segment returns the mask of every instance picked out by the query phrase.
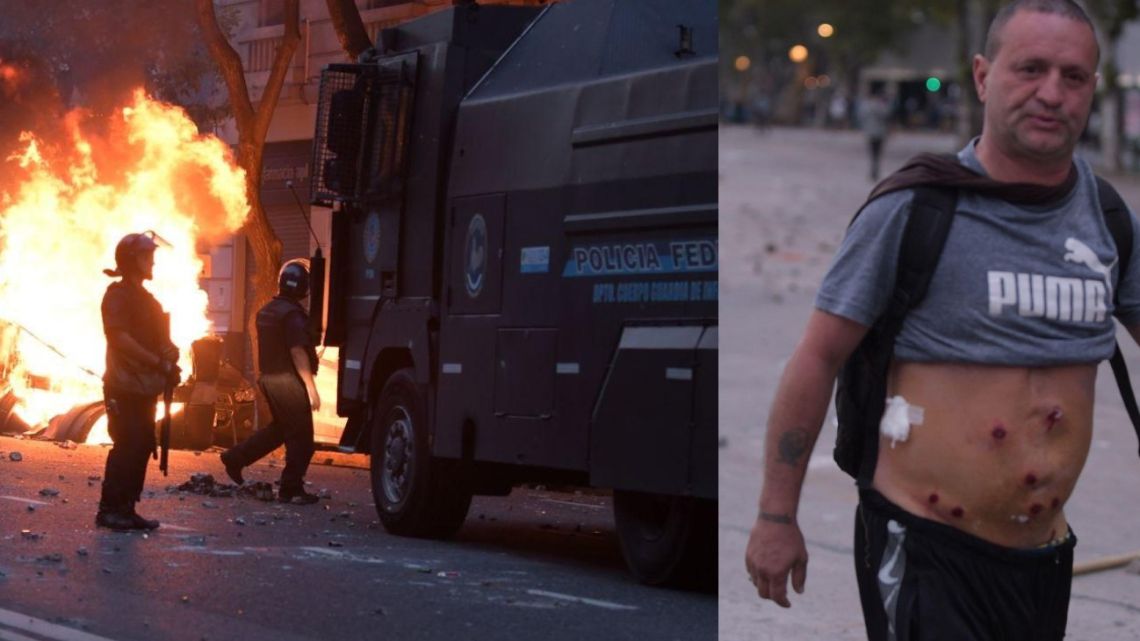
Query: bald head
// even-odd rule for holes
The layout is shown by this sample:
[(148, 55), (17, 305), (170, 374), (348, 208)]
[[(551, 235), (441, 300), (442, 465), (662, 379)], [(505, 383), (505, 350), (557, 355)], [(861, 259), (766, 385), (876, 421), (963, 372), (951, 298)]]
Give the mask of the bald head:
[[(1002, 42), (1002, 33), (1006, 25), (1016, 12), (1027, 11), (1058, 15), (1085, 24), (1093, 33), (1095, 38), (1095, 27), (1088, 15), (1081, 6), (1072, 0), (1015, 0), (1004, 5), (995, 16), (988, 30), (984, 50), (984, 54), (987, 59), (994, 60), (1000, 50)], [(1099, 62), (1099, 45), (1097, 56)]]

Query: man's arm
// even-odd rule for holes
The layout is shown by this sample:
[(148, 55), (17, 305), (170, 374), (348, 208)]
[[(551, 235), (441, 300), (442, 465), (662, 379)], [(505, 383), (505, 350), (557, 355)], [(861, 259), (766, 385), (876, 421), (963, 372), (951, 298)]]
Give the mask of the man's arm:
[(790, 571), (794, 589), (802, 594), (806, 577), (807, 552), (797, 518), (798, 505), (809, 458), (825, 418), (835, 379), (841, 366), (866, 334), (868, 327), (839, 316), (816, 310), (809, 319), (807, 327), (784, 371), (770, 412), (766, 437), (764, 479), (757, 519), (751, 533), (746, 552), (746, 566), (761, 598), (770, 599), (784, 607), (790, 606), (787, 596), (787, 579)]
[(295, 346), (290, 348), (290, 355), (293, 363), (305, 386), (310, 402), (312, 411), (318, 410), (320, 406), (320, 400), (318, 392), (315, 386), (313, 374), (310, 365), (310, 361), (307, 353), (304, 347)]

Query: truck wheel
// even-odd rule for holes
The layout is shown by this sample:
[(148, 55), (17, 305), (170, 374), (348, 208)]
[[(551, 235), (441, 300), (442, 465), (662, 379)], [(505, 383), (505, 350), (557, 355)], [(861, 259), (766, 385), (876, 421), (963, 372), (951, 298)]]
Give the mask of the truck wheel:
[(684, 587), (705, 589), (715, 587), (716, 567), (716, 502), (688, 497), (661, 495), (615, 490), (614, 495), (615, 519), (624, 559), (637, 580), (650, 585)]
[(388, 379), (374, 407), (371, 440), (371, 477), (373, 496), (379, 518), (387, 531), (399, 535), (438, 538), (448, 538), (457, 531), (466, 517), (472, 494), (465, 488), (455, 466), (444, 460), (434, 459), (430, 453), (423, 402), (410, 367), (396, 372)]

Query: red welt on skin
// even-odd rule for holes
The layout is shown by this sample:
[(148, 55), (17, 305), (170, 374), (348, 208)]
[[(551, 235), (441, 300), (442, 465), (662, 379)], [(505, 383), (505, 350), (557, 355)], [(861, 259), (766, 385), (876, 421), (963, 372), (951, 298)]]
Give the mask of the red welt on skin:
[(992, 433), (993, 438), (1000, 440), (1004, 439), (1006, 437), (1007, 433), (1004, 427), (999, 423), (993, 428)]
[(936, 493), (931, 493), (928, 498), (928, 502), (933, 505), (934, 504), (936, 504), (939, 500), (939, 495)]
[(1054, 407), (1050, 413), (1046, 416), (1047, 424), (1047, 429), (1051, 430), (1058, 421), (1062, 418), (1063, 414), (1059, 407)]
[(1051, 507), (1054, 509), (1058, 508), (1060, 504), (1060, 500), (1058, 497), (1054, 497), (1051, 503)]
[(955, 518), (960, 518), (964, 515), (964, 511), (962, 507), (954, 507), (951, 513)]
[(1030, 514), (1035, 515), (1039, 514), (1043, 509), (1043, 505), (1036, 503), (1031, 505), (1030, 510)]
[(1037, 482), (1037, 477), (1032, 473), (1030, 473), (1025, 476), (1025, 483), (1028, 485), (1035, 485)]

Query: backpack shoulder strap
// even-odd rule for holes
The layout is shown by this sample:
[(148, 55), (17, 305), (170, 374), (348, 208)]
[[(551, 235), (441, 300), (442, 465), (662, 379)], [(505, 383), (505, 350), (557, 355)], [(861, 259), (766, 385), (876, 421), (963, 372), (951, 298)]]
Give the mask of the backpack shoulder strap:
[(874, 352), (883, 359), (875, 369), (881, 379), (871, 386), (875, 398), (865, 399), (868, 409), (863, 436), (864, 440), (857, 481), (861, 487), (870, 487), (877, 462), (879, 436), (877, 426), (885, 405), (886, 395), (886, 375), (895, 339), (907, 314), (923, 300), (942, 252), (957, 205), (958, 189), (943, 187), (921, 186), (915, 188), (910, 210), (904, 229), (897, 262), (897, 272), (895, 286), (886, 310), (875, 324), (868, 338), (874, 342)]
[[(1098, 194), (1105, 222), (1113, 238), (1117, 251), (1119, 280), (1122, 280), (1130, 260), (1133, 242), (1133, 231), (1131, 217), (1127, 208), (1119, 194), (1105, 179), (1096, 176)], [(1114, 352), (1109, 361), (1127, 412), (1139, 439), (1140, 437), (1140, 413), (1123, 356), (1118, 343), (1114, 347)], [(1118, 286), (1114, 294), (1114, 302), (1118, 302)]]
[(1117, 249), (1119, 273), (1122, 279), (1130, 260), (1133, 242), (1133, 228), (1130, 214), (1122, 198), (1109, 182), (1097, 175), (1096, 179), (1099, 199), (1106, 225), (1112, 236)]

